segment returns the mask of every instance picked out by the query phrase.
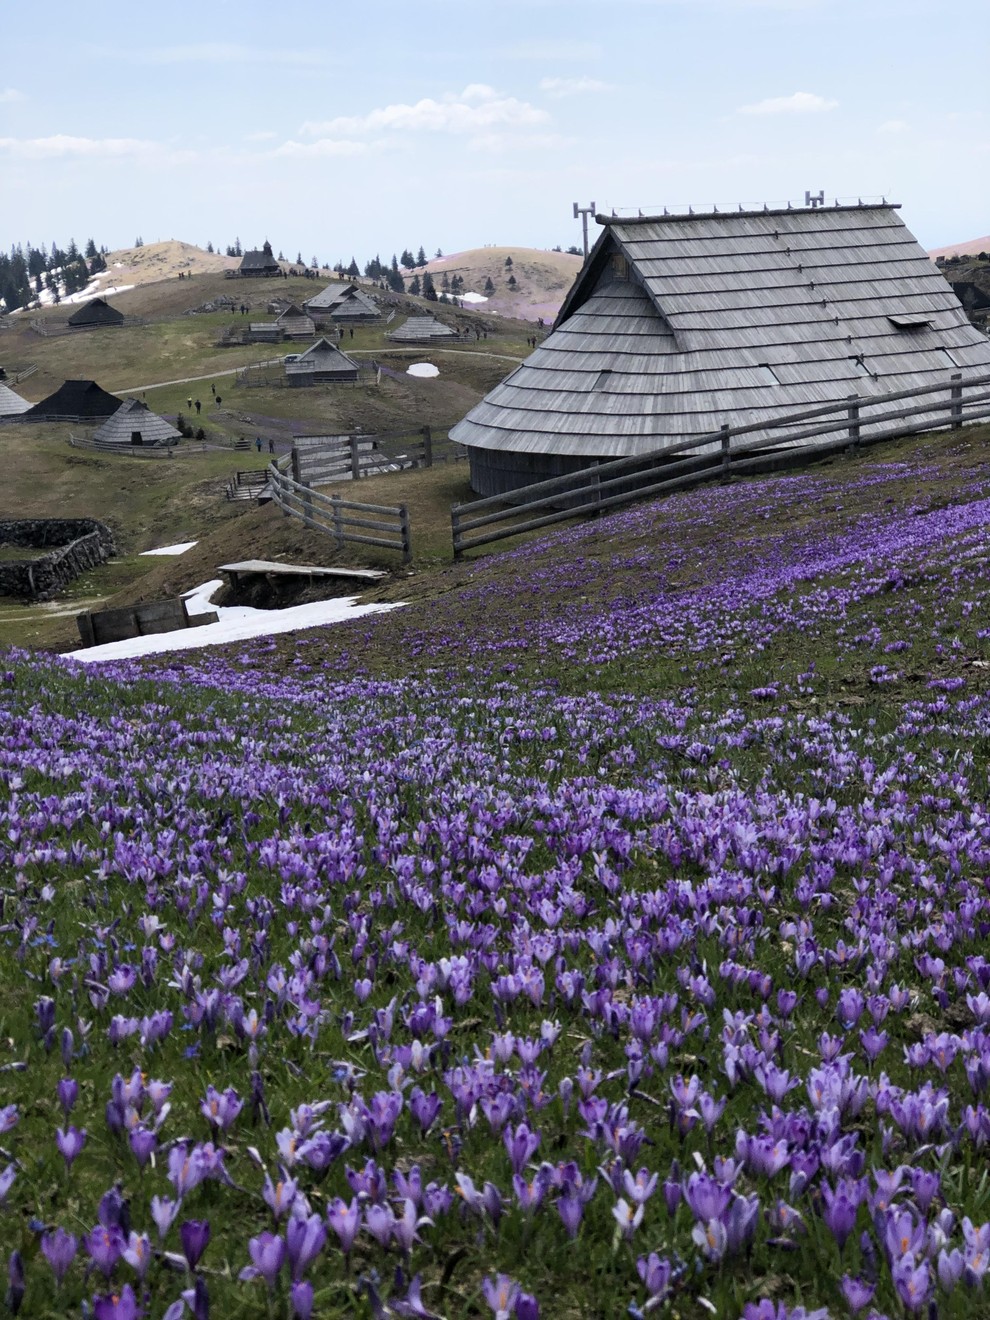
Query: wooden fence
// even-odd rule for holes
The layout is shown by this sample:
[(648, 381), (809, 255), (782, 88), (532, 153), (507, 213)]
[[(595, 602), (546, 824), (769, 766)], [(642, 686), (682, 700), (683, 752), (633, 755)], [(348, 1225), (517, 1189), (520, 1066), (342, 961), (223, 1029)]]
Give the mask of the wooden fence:
[[(207, 442), (183, 440), (161, 445), (137, 445), (99, 440), (69, 434), (68, 443), (71, 447), (91, 452), (121, 455), (140, 458), (161, 459), (204, 454), (210, 452), (229, 452), (231, 448), (230, 444), (224, 445), (211, 444)], [(75, 419), (80, 423), (91, 419)]]
[(374, 546), (400, 552), (405, 563), (411, 560), (411, 536), (407, 506), (384, 506), (346, 501), (337, 496), (325, 496), (294, 480), (272, 463), (268, 470), (273, 500), (285, 514), (299, 518), (305, 525), (334, 537), (339, 549), (346, 543)]
[[(616, 509), (635, 500), (661, 495), (714, 479), (725, 481), (735, 475), (750, 475), (911, 434), (935, 430), (944, 425), (956, 430), (965, 422), (990, 416), (990, 373), (964, 379), (955, 373), (948, 383), (893, 392), (869, 398), (854, 394), (841, 402), (792, 413), (772, 421), (736, 426), (726, 423), (717, 431), (644, 455), (594, 464), (574, 473), (525, 486), (501, 495), (451, 507), (454, 559), (460, 558), (466, 551), (582, 515)], [(787, 429), (780, 439), (767, 439), (767, 433)], [(906, 406), (889, 406), (911, 400)]]
[(302, 436), (294, 438), (292, 454), (293, 477), (296, 481), (310, 485), (322, 485), (344, 480), (358, 480), (366, 477), (464, 459), (467, 451), (454, 443), (443, 433), (435, 434), (430, 426), (417, 430), (370, 435)]

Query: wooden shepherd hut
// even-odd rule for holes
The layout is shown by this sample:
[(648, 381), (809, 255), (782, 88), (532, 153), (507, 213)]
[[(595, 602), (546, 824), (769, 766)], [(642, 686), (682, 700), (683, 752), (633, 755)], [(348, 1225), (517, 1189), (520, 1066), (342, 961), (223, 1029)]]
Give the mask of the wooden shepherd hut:
[(163, 418), (153, 413), (143, 401), (128, 398), (117, 410), (93, 435), (93, 440), (125, 446), (171, 446), (182, 438), (180, 432)]
[(291, 303), (276, 319), (276, 323), (283, 337), (287, 339), (312, 339), (316, 331), (315, 323), (310, 315), (295, 303)]
[(319, 321), (324, 322), (328, 319), (338, 323), (353, 324), (374, 322), (380, 318), (380, 310), (374, 299), (354, 284), (330, 285), (305, 303), (306, 310)]
[(288, 386), (298, 388), (323, 383), (356, 382), (359, 374), (358, 364), (325, 338), (321, 338), (302, 354), (285, 358), (285, 369)]
[(97, 297), (83, 304), (68, 319), (67, 324), (71, 329), (78, 330), (120, 326), (124, 324), (124, 315), (116, 308), (112, 306), (103, 298)]
[(121, 406), (122, 400), (104, 390), (94, 380), (66, 380), (60, 388), (22, 415), (25, 421), (84, 421), (104, 419), (113, 415)]
[(458, 332), (430, 315), (410, 316), (401, 326), (385, 335), (389, 341), (401, 344), (428, 344), (436, 341), (458, 337)]
[(718, 430), (723, 423), (756, 423), (827, 403), (948, 382), (952, 374), (990, 370), (990, 341), (971, 326), (955, 294), (897, 215), (897, 207), (885, 204), (625, 218), (597, 216), (602, 232), (563, 305), (552, 334), (450, 432), (450, 438), (468, 449), (473, 490), (490, 496), (607, 460), (648, 454)]

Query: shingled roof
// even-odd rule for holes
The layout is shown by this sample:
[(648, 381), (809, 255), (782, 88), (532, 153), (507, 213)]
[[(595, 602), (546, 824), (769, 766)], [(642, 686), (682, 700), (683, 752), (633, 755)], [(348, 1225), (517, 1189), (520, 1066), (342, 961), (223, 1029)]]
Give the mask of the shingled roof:
[(587, 458), (634, 457), (717, 429), (725, 421), (759, 422), (819, 404), (949, 381), (951, 373), (990, 369), (990, 342), (971, 326), (950, 287), (897, 215), (897, 208), (886, 205), (624, 218), (598, 216), (603, 231), (563, 306), (551, 335), (451, 431), (453, 441), (478, 449)]
[(400, 343), (427, 343), (437, 339), (443, 339), (457, 336), (457, 331), (431, 316), (410, 316), (401, 326), (385, 335), (388, 340)]
[(136, 399), (127, 399), (94, 434), (93, 439), (100, 441), (124, 445), (139, 444), (148, 446), (173, 444), (181, 439), (181, 433), (163, 418), (153, 413), (144, 402)]
[(0, 417), (12, 417), (21, 415), (30, 410), (32, 405), (7, 385), (0, 383)]

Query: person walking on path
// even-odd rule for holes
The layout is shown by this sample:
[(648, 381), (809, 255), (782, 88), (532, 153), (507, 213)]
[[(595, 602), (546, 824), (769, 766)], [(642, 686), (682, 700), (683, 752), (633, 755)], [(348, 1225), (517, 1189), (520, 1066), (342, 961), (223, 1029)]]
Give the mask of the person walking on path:
[(256, 449), (259, 454), (262, 452), (262, 439), (260, 435), (257, 435), (255, 443), (256, 445)]
[(197, 415), (200, 414), (201, 408), (201, 401), (197, 399), (195, 402), (195, 408)]
[(270, 455), (275, 453), (275, 442), (273, 437), (269, 437), (268, 442), (268, 452)]

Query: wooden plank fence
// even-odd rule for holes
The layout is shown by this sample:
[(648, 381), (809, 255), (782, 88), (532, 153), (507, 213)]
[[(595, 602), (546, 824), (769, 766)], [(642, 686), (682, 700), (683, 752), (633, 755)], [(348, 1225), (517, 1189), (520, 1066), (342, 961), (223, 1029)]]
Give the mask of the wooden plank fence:
[(344, 480), (358, 480), (366, 477), (465, 459), (467, 451), (449, 440), (445, 433), (435, 434), (430, 426), (424, 426), (418, 430), (387, 433), (296, 437), (293, 443), (292, 462), (294, 479), (308, 485), (322, 485)]
[(401, 553), (404, 562), (409, 563), (412, 554), (410, 524), (406, 506), (386, 506), (346, 501), (337, 496), (326, 496), (295, 480), (272, 463), (268, 470), (273, 500), (287, 516), (294, 516), (310, 527), (334, 537), (339, 549), (348, 543), (373, 546)]
[[(231, 446), (212, 444), (202, 441), (178, 440), (166, 445), (135, 445), (98, 440), (69, 434), (68, 443), (71, 447), (86, 451), (107, 454), (125, 455), (134, 458), (161, 459), (204, 454), (210, 452), (229, 452)], [(80, 423), (93, 420), (80, 418), (75, 420)]]
[[(525, 486), (504, 494), (451, 507), (451, 519), (454, 559), (459, 559), (466, 551), (583, 515), (613, 510), (632, 501), (664, 494), (715, 479), (726, 481), (735, 475), (750, 475), (911, 434), (935, 430), (944, 425), (956, 430), (965, 423), (990, 416), (990, 373), (964, 379), (958, 372), (945, 383), (868, 397), (853, 395), (840, 402), (792, 413), (771, 421), (736, 426), (726, 423), (719, 430), (648, 454), (599, 463), (570, 474)], [(766, 439), (766, 432), (787, 430), (780, 439)], [(890, 407), (911, 400), (906, 406)], [(761, 439), (747, 439), (757, 433)]]

